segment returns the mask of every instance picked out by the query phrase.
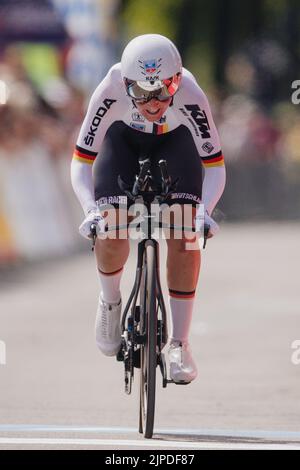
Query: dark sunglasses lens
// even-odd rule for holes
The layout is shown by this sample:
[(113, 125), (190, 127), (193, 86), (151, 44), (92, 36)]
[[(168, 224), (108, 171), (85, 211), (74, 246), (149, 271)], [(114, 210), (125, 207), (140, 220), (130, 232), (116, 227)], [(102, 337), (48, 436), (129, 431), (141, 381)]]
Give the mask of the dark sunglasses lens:
[(149, 101), (154, 97), (160, 101), (166, 101), (175, 94), (178, 89), (180, 82), (181, 78), (181, 74), (179, 73), (165, 80), (162, 80), (161, 84), (161, 88), (154, 90), (146, 89), (141, 87), (137, 82), (126, 79), (125, 80), (128, 95), (136, 101), (136, 102), (145, 103)]

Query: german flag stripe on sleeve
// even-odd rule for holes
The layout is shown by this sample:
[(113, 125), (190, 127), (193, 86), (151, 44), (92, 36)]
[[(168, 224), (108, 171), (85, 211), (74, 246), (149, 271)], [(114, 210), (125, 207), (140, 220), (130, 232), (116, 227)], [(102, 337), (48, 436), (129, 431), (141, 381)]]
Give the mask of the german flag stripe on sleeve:
[(224, 158), (221, 150), (217, 153), (206, 157), (201, 157), (204, 167), (212, 167), (223, 166), (224, 164)]
[(94, 164), (93, 163), (97, 156), (97, 152), (93, 152), (82, 148), (79, 146), (77, 144), (75, 150), (73, 154), (73, 158), (84, 163), (90, 164)]

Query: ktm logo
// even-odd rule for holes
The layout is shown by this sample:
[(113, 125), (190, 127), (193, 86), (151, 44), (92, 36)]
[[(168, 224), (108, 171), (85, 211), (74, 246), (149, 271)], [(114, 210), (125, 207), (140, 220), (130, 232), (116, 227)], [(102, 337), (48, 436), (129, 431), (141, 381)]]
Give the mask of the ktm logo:
[(101, 121), (104, 116), (110, 108), (114, 102), (118, 101), (117, 100), (109, 99), (105, 99), (103, 102), (103, 106), (100, 106), (97, 111), (94, 117), (90, 126), (89, 131), (85, 138), (84, 137), (84, 141), (88, 146), (92, 146), (97, 131)]
[(210, 138), (210, 131), (209, 133), (210, 128), (207, 116), (204, 110), (201, 110), (199, 106), (197, 105), (185, 105), (186, 110), (189, 111), (194, 122), (197, 126), (202, 138), (205, 139)]

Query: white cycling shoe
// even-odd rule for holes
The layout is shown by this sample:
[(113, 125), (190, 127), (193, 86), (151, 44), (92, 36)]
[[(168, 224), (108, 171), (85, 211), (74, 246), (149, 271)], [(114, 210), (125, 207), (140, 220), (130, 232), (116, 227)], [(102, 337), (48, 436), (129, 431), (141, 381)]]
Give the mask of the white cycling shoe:
[(97, 310), (95, 326), (96, 336), (96, 342), (97, 346), (102, 353), (107, 356), (113, 356), (117, 354), (120, 348), (121, 342), (121, 329), (120, 320), (122, 305), (121, 299), (118, 303), (109, 303), (104, 301), (100, 295), (98, 308)]
[(169, 348), (168, 353), (170, 368), (170, 377), (175, 383), (182, 384), (187, 384), (194, 380), (197, 376), (197, 368), (195, 363), (192, 357), (191, 351), (188, 342), (184, 342), (176, 341), (172, 340)]

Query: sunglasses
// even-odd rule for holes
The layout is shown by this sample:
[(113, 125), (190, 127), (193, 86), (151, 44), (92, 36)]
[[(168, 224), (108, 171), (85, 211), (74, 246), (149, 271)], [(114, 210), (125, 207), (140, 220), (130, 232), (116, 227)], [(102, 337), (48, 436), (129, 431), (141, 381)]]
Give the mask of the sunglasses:
[[(137, 103), (144, 104), (148, 102), (154, 98), (162, 102), (167, 101), (177, 92), (179, 86), (181, 74), (179, 73), (168, 79), (162, 80), (158, 80), (153, 83), (149, 82), (133, 81), (125, 78), (125, 84), (128, 95)], [(152, 88), (156, 85), (156, 89)]]
[(169, 98), (171, 97), (166, 97), (159, 95), (152, 94), (145, 98), (132, 98), (134, 101), (135, 102), (139, 104), (145, 104), (149, 102), (153, 99), (156, 99), (161, 102), (165, 102), (171, 99)]

